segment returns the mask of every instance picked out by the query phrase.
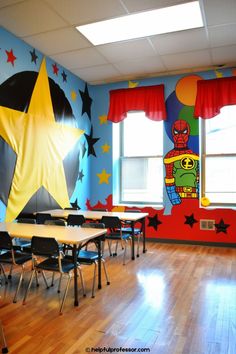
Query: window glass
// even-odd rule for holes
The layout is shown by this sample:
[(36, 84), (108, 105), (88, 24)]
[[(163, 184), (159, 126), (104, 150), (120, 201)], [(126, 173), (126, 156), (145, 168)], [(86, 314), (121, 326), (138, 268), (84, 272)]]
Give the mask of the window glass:
[(204, 128), (202, 131), (203, 147), (202, 162), (202, 195), (207, 197), (213, 205), (228, 205), (236, 203), (236, 117), (236, 106), (225, 106), (219, 115), (211, 119), (202, 120), (202, 124)]
[[(113, 192), (118, 189), (119, 195), (118, 202), (126, 204), (163, 204), (163, 122), (155, 122), (147, 118), (144, 112), (130, 112), (125, 120), (120, 125), (120, 147), (116, 150), (120, 151), (119, 157), (118, 184), (118, 188), (114, 187)], [(114, 167), (117, 163), (113, 161)]]

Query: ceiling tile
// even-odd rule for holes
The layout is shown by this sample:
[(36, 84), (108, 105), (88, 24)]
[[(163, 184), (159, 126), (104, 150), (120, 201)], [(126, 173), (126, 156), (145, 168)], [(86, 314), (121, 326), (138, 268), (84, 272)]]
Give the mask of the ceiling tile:
[(90, 42), (85, 39), (75, 28), (65, 28), (40, 34), (24, 38), (27, 42), (29, 44), (41, 51), (47, 55), (52, 55), (63, 52), (69, 51), (73, 51), (79, 49), (85, 48), (91, 46)]
[(223, 24), (236, 23), (236, 1), (234, 0), (204, 0), (204, 6), (207, 25), (214, 25)]
[(125, 5), (129, 12), (133, 12), (149, 10), (159, 8), (166, 7), (178, 4), (180, 3), (189, 2), (189, 0), (183, 1), (185, 0), (147, 0), (143, 1), (137, 0), (123, 0), (124, 5)]
[(168, 70), (176, 70), (186, 68), (197, 68), (205, 66), (208, 67), (212, 65), (210, 54), (209, 50), (202, 50), (200, 51), (196, 51), (178, 54), (174, 54), (164, 55), (161, 57), (164, 64)]
[(115, 78), (119, 76), (120, 74), (118, 70), (113, 66), (113, 65), (110, 64), (106, 65), (102, 65), (90, 67), (89, 68), (73, 69), (72, 70), (73, 73), (78, 76), (85, 81), (89, 83), (93, 83), (95, 81), (99, 81), (104, 80), (110, 78)]
[(228, 46), (217, 48), (212, 48), (211, 51), (214, 65), (222, 65), (226, 64), (231, 63), (235, 65), (236, 63), (236, 45), (234, 46)]
[(113, 17), (117, 17), (123, 15), (127, 13), (122, 5), (120, 1), (114, 0), (101, 0), (97, 1), (91, 0), (46, 0), (53, 8), (59, 14), (71, 24), (76, 25), (84, 24)]
[(108, 62), (93, 48), (85, 48), (87, 49), (82, 49), (77, 51), (64, 53), (53, 55), (51, 57), (60, 64), (64, 66), (69, 69), (81, 68), (88, 67), (96, 65), (100, 65), (105, 64)]
[(157, 51), (159, 55), (171, 54), (190, 51), (195, 50), (206, 49), (208, 46), (208, 42), (206, 34), (205, 29), (201, 28), (202, 29), (195, 29), (166, 34), (154, 36), (150, 37), (150, 39)]
[(230, 45), (236, 44), (236, 22), (235, 24), (227, 25), (223, 25), (219, 26), (209, 27), (209, 34), (210, 46), (212, 47), (216, 47)]
[(114, 43), (98, 46), (97, 49), (106, 59), (112, 62), (117, 62), (133, 58), (146, 57), (155, 55), (155, 52), (150, 44), (147, 39), (141, 39), (139, 40), (135, 40), (122, 42)]
[(139, 74), (140, 75), (144, 73), (157, 72), (161, 71), (165, 71), (165, 68), (162, 63), (160, 58), (156, 56), (153, 57), (140, 59), (139, 59), (123, 61), (118, 63), (115, 63), (114, 66), (123, 74), (127, 75), (130, 73), (134, 74), (135, 73)]
[(10, 5), (15, 4), (18, 2), (20, 2), (23, 0), (1, 0), (0, 3), (0, 8), (2, 8)]
[(53, 12), (51, 8), (41, 1), (35, 0), (31, 0), (18, 3), (14, 5), (6, 7), (0, 9), (0, 22), (2, 26), (19, 37), (29, 36), (34, 34), (51, 30), (58, 28), (64, 27), (68, 24), (62, 20), (60, 16)]

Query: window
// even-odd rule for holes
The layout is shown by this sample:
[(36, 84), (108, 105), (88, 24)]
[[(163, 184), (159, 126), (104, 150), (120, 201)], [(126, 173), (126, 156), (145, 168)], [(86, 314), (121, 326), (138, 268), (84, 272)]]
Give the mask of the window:
[(114, 194), (117, 196), (116, 201), (121, 204), (163, 204), (163, 121), (153, 121), (147, 118), (144, 112), (137, 111), (128, 113), (127, 118), (117, 125), (119, 125), (119, 146), (117, 158), (119, 162), (117, 172), (118, 176), (117, 180), (118, 188)]
[(211, 119), (201, 120), (202, 132), (202, 161), (201, 186), (202, 196), (207, 197), (210, 201), (211, 205), (229, 206), (229, 207), (236, 204), (236, 105), (223, 107), (220, 114)]

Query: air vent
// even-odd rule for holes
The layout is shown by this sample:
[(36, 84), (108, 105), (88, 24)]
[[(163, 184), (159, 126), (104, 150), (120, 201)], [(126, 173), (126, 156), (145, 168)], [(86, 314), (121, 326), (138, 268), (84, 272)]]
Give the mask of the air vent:
[(215, 220), (201, 219), (200, 222), (200, 230), (210, 230), (214, 231), (215, 229)]

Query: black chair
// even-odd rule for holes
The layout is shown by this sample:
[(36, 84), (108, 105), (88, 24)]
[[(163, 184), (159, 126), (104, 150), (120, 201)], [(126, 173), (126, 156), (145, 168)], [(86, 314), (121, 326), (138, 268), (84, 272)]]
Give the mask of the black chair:
[(47, 225), (53, 225), (62, 226), (66, 226), (66, 221), (61, 219), (48, 219), (50, 220), (45, 220), (44, 224)]
[[(75, 265), (72, 261), (63, 257), (63, 255), (55, 238), (50, 238), (37, 236), (33, 236), (31, 244), (32, 252), (32, 260), (33, 266), (31, 275), (29, 283), (24, 296), (23, 303), (24, 305), (26, 302), (27, 296), (33, 280), (34, 276), (36, 277), (37, 286), (38, 284), (37, 272), (40, 271), (42, 274), (47, 290), (50, 286), (48, 284), (45, 273), (45, 271), (56, 272), (60, 274), (59, 286), (58, 287), (58, 292), (60, 292), (61, 280), (63, 275), (66, 274), (68, 277), (67, 285), (65, 290), (60, 308), (60, 314), (62, 314), (65, 301), (69, 287), (71, 278), (71, 274), (74, 270)], [(38, 257), (43, 257), (43, 260), (40, 262), (38, 261)]]
[[(20, 251), (26, 252), (31, 254), (31, 241), (27, 240), (29, 239), (19, 238), (14, 238), (13, 241), (14, 248), (17, 250), (22, 250)], [(18, 218), (17, 220), (17, 224), (18, 223), (35, 224), (36, 222), (37, 221), (33, 218)]]
[(81, 226), (86, 221), (84, 216), (79, 214), (77, 215), (69, 214), (67, 220), (67, 225), (70, 226)]
[[(139, 254), (140, 238), (144, 236), (143, 235), (142, 222), (140, 226), (141, 227), (135, 227), (134, 230), (134, 235), (137, 239), (137, 257), (139, 257)], [(126, 232), (130, 233), (131, 236), (132, 234), (131, 222), (127, 221), (123, 222), (122, 223), (122, 232)], [(133, 209), (129, 210), (128, 210), (125, 212), (140, 213), (141, 211), (142, 210)]]
[(45, 220), (51, 220), (52, 218), (51, 214), (47, 213), (36, 213), (36, 223), (39, 224), (44, 224), (45, 222)]
[(15, 250), (13, 244), (12, 239), (8, 233), (4, 231), (0, 231), (0, 271), (2, 272), (5, 279), (5, 283), (7, 284), (8, 283), (6, 275), (4, 269), (3, 265), (7, 264), (13, 267), (16, 266), (21, 266), (21, 272), (19, 280), (13, 301), (14, 303), (17, 302), (17, 296), (23, 280), (25, 267), (25, 263), (31, 260), (31, 255), (23, 252), (19, 250)]
[[(78, 252), (77, 260), (79, 264), (84, 265), (94, 265), (93, 285), (92, 286), (92, 298), (96, 297), (95, 296), (95, 285), (96, 279), (97, 267), (99, 256), (97, 251), (92, 251), (85, 249), (80, 249)], [(83, 223), (81, 226), (84, 228), (105, 228), (105, 225), (101, 223)], [(110, 285), (110, 282), (108, 278), (108, 275), (105, 263), (105, 261), (102, 255), (101, 256), (101, 262), (102, 262), (105, 275), (106, 279), (107, 285)], [(71, 256), (66, 256), (67, 259), (67, 257), (71, 260)], [(86, 247), (87, 243), (83, 246)], [(88, 241), (91, 242), (93, 241)]]
[[(108, 240), (108, 246), (109, 248), (110, 256), (117, 256), (118, 243), (120, 240), (122, 248), (123, 249), (124, 249), (123, 261), (123, 265), (125, 265), (126, 256), (127, 242), (132, 240), (131, 239), (131, 233), (122, 231), (122, 225), (121, 221), (118, 217), (114, 216), (102, 216), (101, 221), (109, 231), (105, 237), (106, 240)], [(115, 239), (116, 245), (115, 251), (113, 254), (111, 250), (112, 243)]]

